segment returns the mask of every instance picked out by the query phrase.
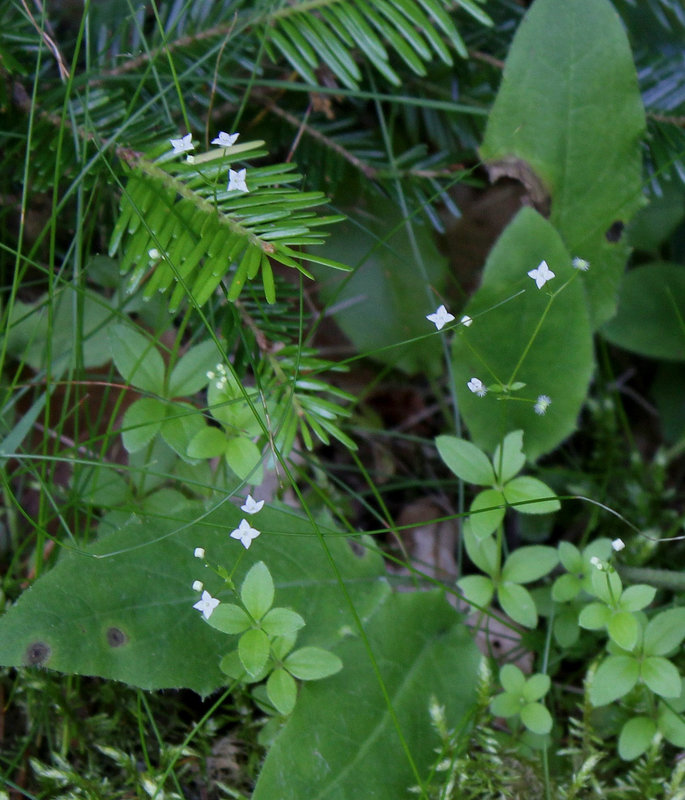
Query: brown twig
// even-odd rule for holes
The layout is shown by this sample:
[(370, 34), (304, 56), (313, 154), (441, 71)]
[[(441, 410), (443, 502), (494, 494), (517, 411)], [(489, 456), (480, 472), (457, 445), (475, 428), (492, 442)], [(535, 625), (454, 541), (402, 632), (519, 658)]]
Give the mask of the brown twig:
[[(57, 63), (60, 75), (63, 82), (69, 79), (70, 75), (69, 71), (65, 63), (58, 46), (54, 39), (40, 26), (27, 5), (26, 0), (21, 0), (22, 5), (26, 13), (39, 35), (53, 55)], [(45, 18), (44, 11), (40, 0), (34, 0), (43, 18)]]

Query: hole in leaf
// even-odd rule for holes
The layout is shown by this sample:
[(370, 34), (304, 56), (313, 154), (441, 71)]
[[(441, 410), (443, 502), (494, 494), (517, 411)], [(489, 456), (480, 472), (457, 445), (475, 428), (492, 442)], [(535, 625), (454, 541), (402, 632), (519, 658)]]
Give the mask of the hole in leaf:
[(45, 664), (51, 655), (51, 649), (45, 642), (37, 641), (30, 644), (27, 648), (25, 655), (25, 661), (27, 665), (38, 666)]
[(614, 243), (618, 242), (620, 239), (625, 226), (622, 221), (619, 220), (612, 223), (612, 224), (607, 230), (605, 234), (607, 241)]
[(106, 637), (108, 644), (112, 647), (118, 647), (124, 645), (128, 640), (126, 634), (119, 628), (113, 626), (107, 629)]

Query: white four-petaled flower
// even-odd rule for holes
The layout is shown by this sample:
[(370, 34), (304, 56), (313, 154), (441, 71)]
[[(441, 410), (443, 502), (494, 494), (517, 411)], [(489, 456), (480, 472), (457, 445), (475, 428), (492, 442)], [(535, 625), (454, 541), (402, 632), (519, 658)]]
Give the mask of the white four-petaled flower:
[(219, 599), (214, 598), (205, 590), (202, 594), (202, 598), (192, 606), (201, 612), (205, 619), (209, 619), (214, 610), (220, 603)]
[(461, 324), (466, 327), (470, 327), (473, 323), (473, 319), (469, 316), (468, 315), (464, 315), (460, 320)]
[(488, 390), (481, 380), (476, 377), (472, 377), (467, 383), (467, 385), (470, 391), (475, 394), (479, 397), (485, 396)]
[(250, 526), (246, 519), (242, 519), (238, 527), (231, 532), (231, 538), (238, 539), (247, 550), (250, 546), (252, 541), (260, 535), (260, 531)]
[(250, 514), (254, 514), (259, 512), (262, 508), (264, 504), (265, 500), (256, 501), (249, 493), (244, 504), (240, 507), (245, 513)]
[(246, 184), (246, 169), (244, 169), (237, 171), (229, 169), (229, 180), (227, 190), (230, 191), (235, 191), (248, 192), (249, 190)]
[(555, 274), (549, 268), (546, 261), (542, 260), (536, 269), (528, 271), (527, 275), (534, 280), (538, 289), (540, 289), (544, 286), (546, 282), (554, 278)]
[(612, 547), (615, 552), (619, 552), (625, 548), (625, 544), (622, 539), (618, 538), (614, 540), (613, 539), (612, 543)]
[(201, 547), (196, 547), (194, 551), (194, 557), (202, 559), (205, 557), (205, 549)]
[(454, 320), (456, 317), (447, 311), (444, 305), (440, 305), (435, 312), (426, 316), (426, 318), (436, 326), (437, 330), (441, 330), (444, 326), (446, 324)]
[(237, 140), (239, 136), (239, 133), (228, 134), (222, 130), (217, 137), (213, 139), (211, 143), (217, 145), (224, 147), (229, 147), (233, 145)]
[(173, 149), (173, 154), (175, 155), (183, 153), (194, 149), (194, 145), (192, 142), (192, 134), (189, 133), (179, 139), (170, 139)]
[(535, 413), (539, 415), (544, 415), (552, 401), (550, 397), (546, 395), (539, 395), (534, 406)]

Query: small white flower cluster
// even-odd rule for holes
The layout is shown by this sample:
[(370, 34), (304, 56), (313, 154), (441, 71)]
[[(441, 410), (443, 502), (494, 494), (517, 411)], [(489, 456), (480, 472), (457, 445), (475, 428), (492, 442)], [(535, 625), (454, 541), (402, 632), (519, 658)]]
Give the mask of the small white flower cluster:
[[(227, 191), (232, 191), (249, 192), (246, 182), (246, 169), (238, 170), (229, 169), (229, 174)], [(178, 139), (171, 139), (169, 140), (173, 148), (173, 155), (176, 155), (193, 150), (195, 146), (192, 141), (192, 134), (189, 133)], [(234, 133), (230, 134), (224, 131), (220, 131), (217, 137), (212, 140), (212, 144), (225, 148), (233, 146), (239, 137), (239, 133)], [(188, 156), (187, 160), (192, 163), (194, 160), (193, 156)]]
[(548, 395), (539, 395), (536, 402), (534, 406), (534, 410), (536, 414), (540, 415), (544, 415), (552, 401)]
[[(202, 592), (201, 599), (194, 604), (193, 608), (199, 610), (205, 619), (209, 619), (211, 615), (220, 602), (218, 599), (212, 597), (210, 593), (204, 589), (203, 581), (195, 580), (192, 585), (193, 591)], [(259, 536), (261, 532), (251, 526), (246, 519), (242, 519), (238, 527), (231, 532), (230, 538), (239, 539), (245, 548), (249, 548), (253, 540)], [(264, 505), (264, 500), (257, 501), (249, 493), (240, 509), (250, 515), (258, 513)], [(205, 559), (205, 549), (197, 546), (194, 550), (194, 558)]]
[(206, 373), (206, 377), (211, 381), (215, 381), (215, 387), (219, 390), (225, 389), (227, 385), (227, 371), (226, 366), (222, 363), (218, 363), (215, 368), (215, 372), (211, 370)]

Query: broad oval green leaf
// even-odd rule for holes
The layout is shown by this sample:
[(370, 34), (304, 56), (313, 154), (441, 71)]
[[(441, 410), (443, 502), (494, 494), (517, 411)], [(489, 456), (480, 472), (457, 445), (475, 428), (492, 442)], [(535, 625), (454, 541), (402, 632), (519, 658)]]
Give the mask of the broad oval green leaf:
[(620, 757), (627, 761), (634, 760), (644, 753), (648, 748), (656, 731), (656, 724), (653, 719), (643, 716), (639, 716), (627, 721), (622, 727), (618, 743), (618, 749)]
[(525, 699), (530, 702), (536, 701), (543, 697), (549, 691), (551, 684), (551, 680), (548, 674), (538, 673), (529, 678), (526, 682), (523, 693)]
[(166, 403), (154, 398), (139, 398), (125, 412), (122, 423), (122, 439), (124, 446), (129, 453), (137, 452), (150, 442), (158, 432), (166, 415)]
[(115, 365), (122, 376), (128, 383), (144, 391), (159, 395), (164, 397), (164, 363), (158, 350), (150, 340), (136, 329), (121, 324), (113, 328), (110, 333), (110, 347)]
[(648, 606), (653, 600), (656, 594), (656, 588), (645, 584), (636, 584), (625, 589), (621, 595), (620, 606), (623, 610), (630, 611), (638, 611)]
[(441, 435), (436, 438), (435, 442), (441, 459), (456, 476), (467, 483), (484, 486), (492, 486), (495, 482), (495, 475), (489, 459), (481, 450), (469, 441), (451, 435)]
[(255, 443), (246, 437), (237, 437), (227, 440), (224, 451), (226, 461), (231, 469), (239, 478), (255, 485), (259, 485), (263, 478), (263, 470), (261, 462), (261, 452)]
[(571, 254), (590, 261), (590, 269), (583, 277), (595, 327), (610, 318), (615, 310), (616, 292), (628, 253), (625, 243), (608, 241), (606, 234), (615, 222), (626, 223), (642, 203), (642, 172), (640, 143), (645, 127), (645, 117), (628, 39), (614, 7), (606, 0), (536, 0), (518, 29), (507, 58), (501, 87), (490, 115), (480, 155), (490, 164), (491, 179), (507, 175), (522, 181), (535, 203), (551, 202), (550, 221), (560, 233)]
[(245, 632), (240, 638), (238, 642), (238, 654), (241, 662), (247, 673), (254, 677), (262, 672), (269, 656), (269, 639), (263, 631), (256, 629), (252, 629)]
[(514, 583), (502, 583), (498, 588), (497, 593), (498, 601), (504, 612), (516, 622), (531, 629), (536, 627), (538, 618), (535, 603), (531, 595), (525, 588), (518, 584)]
[(503, 520), (505, 513), (505, 504), (503, 494), (497, 489), (487, 489), (480, 492), (472, 501), (469, 512), (469, 521), (471, 529), (476, 538), (481, 539), (488, 537), (495, 532)]
[(463, 534), (465, 547), (470, 559), (480, 570), (488, 575), (493, 576), (498, 571), (499, 559), (499, 551), (496, 543), (493, 537), (487, 537), (481, 540), (474, 534), (469, 520), (467, 518), (463, 525)]
[(261, 625), (262, 629), (270, 636), (282, 636), (291, 634), (299, 630), (305, 626), (305, 621), (300, 614), (289, 609), (278, 607), (268, 611), (262, 620)]
[(685, 267), (677, 264), (657, 262), (638, 267), (626, 273), (620, 288), (617, 314), (601, 331), (606, 339), (622, 348), (641, 355), (659, 359), (685, 361)]
[(502, 569), (502, 579), (516, 583), (528, 583), (538, 579), (549, 573), (558, 564), (558, 554), (556, 549), (548, 546), (540, 545), (520, 547), (508, 557)]
[[(487, 451), (493, 450), (511, 430), (522, 430), (528, 459), (534, 460), (555, 447), (575, 429), (579, 412), (586, 395), (593, 367), (592, 337), (584, 292), (561, 238), (549, 222), (530, 208), (523, 208), (497, 241), (487, 260), (481, 286), (466, 308), (466, 313), (478, 321), (467, 328), (461, 328), (453, 340), (453, 371), (460, 408), (474, 444)], [(521, 361), (516, 376), (527, 385), (509, 398), (499, 393), (490, 392), (484, 397), (478, 397), (467, 388), (468, 381), (475, 376), (490, 384), (494, 375), (509, 383), (516, 365)], [(528, 275), (543, 259), (557, 276), (540, 291)], [(551, 404), (544, 415), (534, 413), (535, 399), (541, 395), (550, 396)], [(558, 288), (576, 276), (550, 304), (548, 292)]]
[(294, 709), (297, 697), (297, 687), (294, 679), (284, 668), (277, 668), (270, 674), (266, 684), (266, 689), (269, 699), (280, 713), (287, 717)]
[(521, 720), (527, 729), (537, 734), (542, 735), (550, 732), (552, 728), (553, 722), (550, 712), (543, 704), (537, 702), (531, 703), (524, 706), (521, 711)]
[(519, 694), (523, 692), (526, 683), (526, 679), (520, 668), (514, 664), (505, 664), (500, 670), (499, 676), (500, 682), (505, 691), (514, 694)]
[(497, 476), (499, 484), (501, 485), (511, 480), (521, 470), (525, 463), (525, 455), (522, 450), (523, 444), (523, 431), (518, 430), (507, 434), (504, 438), (503, 442), (495, 448), (493, 459), (493, 463)]
[(520, 714), (522, 708), (520, 696), (506, 691), (496, 696), (491, 702), (490, 707), (491, 711), (494, 716), (508, 718), (516, 716)]
[(633, 689), (637, 682), (640, 674), (640, 668), (639, 663), (634, 657), (626, 655), (609, 655), (600, 665), (592, 678), (589, 692), (590, 700), (594, 706), (601, 706), (606, 705), (624, 696)]
[(537, 514), (551, 513), (560, 509), (560, 503), (552, 489), (541, 481), (531, 476), (518, 476), (504, 486), (503, 491), (506, 501), (520, 513)]
[(220, 429), (214, 426), (207, 425), (197, 432), (190, 441), (187, 448), (187, 455), (194, 459), (208, 459), (217, 457), (224, 454), (227, 443), (227, 438), (225, 433)]
[(658, 613), (647, 625), (644, 636), (644, 651), (646, 655), (659, 656), (666, 655), (677, 648), (685, 637), (685, 608), (674, 608)]
[(270, 571), (264, 562), (260, 561), (252, 566), (248, 572), (242, 584), (240, 594), (241, 600), (247, 611), (253, 619), (259, 621), (272, 606), (275, 592), (274, 583)]
[(655, 694), (667, 698), (675, 698), (680, 697), (682, 688), (680, 674), (674, 664), (667, 659), (659, 656), (652, 656), (644, 659), (641, 668), (641, 676), (643, 681)]
[(634, 614), (628, 611), (617, 611), (610, 615), (607, 626), (607, 630), (610, 638), (620, 647), (625, 650), (629, 651), (633, 650), (638, 641), (639, 629), (639, 625), (637, 619)]
[(578, 595), (582, 588), (582, 582), (576, 575), (567, 573), (558, 577), (555, 581), (552, 587), (552, 599), (556, 602), (562, 603), (571, 601)]
[(335, 653), (312, 646), (300, 648), (289, 655), (285, 660), (284, 665), (291, 674), (301, 680), (316, 680), (328, 677), (340, 671), (343, 667), (343, 662)]
[(494, 594), (494, 585), (491, 579), (487, 577), (478, 575), (471, 575), (460, 579), (457, 583), (458, 588), (462, 591), (467, 602), (472, 603), (476, 606), (482, 608), (488, 608)]
[[(407, 747), (421, 779), (426, 781), (435, 758), (435, 742), (427, 712), (432, 696), (445, 708), (446, 723), (450, 729), (462, 724), (473, 705), (480, 656), (464, 626), (453, 626), (457, 616), (439, 592), (414, 592), (388, 595), (366, 619), (365, 630), (374, 651), (383, 684), (382, 689), (363, 641), (357, 636), (346, 636), (334, 650), (345, 666), (339, 673), (320, 681), (305, 682), (300, 688), (298, 700), (292, 715), (269, 750), (254, 791), (253, 800), (302, 800), (313, 796), (346, 798), (360, 796), (360, 786), (364, 798), (400, 799), (417, 779), (405, 755)], [(392, 764), (392, 769), (378, 769), (381, 764)], [(400, 741), (396, 725), (400, 728), (404, 744)]]
[(174, 402), (166, 404), (166, 419), (162, 422), (161, 433), (164, 440), (180, 457), (187, 461), (193, 461), (188, 454), (189, 444), (200, 431), (204, 429), (205, 425), (202, 414), (198, 409), (187, 403)]
[(207, 372), (215, 368), (217, 361), (221, 359), (214, 341), (210, 340), (194, 346), (183, 355), (173, 368), (169, 377), (168, 394), (170, 398), (186, 397), (194, 394), (204, 388), (208, 384)]
[(609, 623), (612, 613), (611, 609), (605, 603), (593, 602), (584, 607), (581, 611), (578, 618), (578, 624), (583, 628), (591, 630), (599, 630), (605, 628)]
[(675, 713), (662, 702), (659, 709), (658, 724), (659, 730), (668, 741), (677, 747), (681, 748), (685, 747), (685, 722), (681, 715)]
[(238, 634), (242, 633), (251, 627), (252, 622), (248, 615), (243, 609), (236, 605), (231, 603), (220, 603), (214, 610), (207, 621), (210, 626), (226, 634)]

